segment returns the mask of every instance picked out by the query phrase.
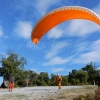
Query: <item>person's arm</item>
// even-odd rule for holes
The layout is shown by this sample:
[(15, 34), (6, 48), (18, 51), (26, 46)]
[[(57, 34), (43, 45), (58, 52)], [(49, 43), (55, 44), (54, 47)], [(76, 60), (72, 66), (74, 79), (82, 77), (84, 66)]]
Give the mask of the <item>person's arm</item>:
[(61, 80), (62, 82), (62, 78), (61, 76)]

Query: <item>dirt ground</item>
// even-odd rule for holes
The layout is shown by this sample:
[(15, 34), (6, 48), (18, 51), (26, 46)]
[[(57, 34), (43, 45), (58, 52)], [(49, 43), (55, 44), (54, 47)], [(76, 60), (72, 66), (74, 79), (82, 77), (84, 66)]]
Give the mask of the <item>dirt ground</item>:
[(15, 89), (11, 92), (8, 91), (8, 89), (0, 89), (0, 100), (74, 100), (72, 99), (79, 95), (82, 94), (88, 93), (90, 92), (94, 93), (94, 92), (97, 88), (97, 86), (62, 86), (62, 89), (59, 90), (57, 86), (38, 86), (36, 87), (31, 87), (17, 88), (13, 88)]

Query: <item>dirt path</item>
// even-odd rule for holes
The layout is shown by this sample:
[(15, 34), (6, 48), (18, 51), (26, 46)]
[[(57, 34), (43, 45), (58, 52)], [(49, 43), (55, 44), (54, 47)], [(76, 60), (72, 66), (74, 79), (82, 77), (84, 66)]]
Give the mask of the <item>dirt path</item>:
[[(36, 86), (38, 87), (31, 87), (17, 88), (14, 89), (13, 92), (9, 92), (8, 89), (0, 89), (0, 100), (48, 100), (48, 98), (58, 94), (63, 91), (66, 90), (74, 89), (83, 87), (81, 86), (62, 86), (62, 90), (61, 88), (59, 91), (57, 86), (43, 86), (45, 87), (41, 86), (40, 87)], [(64, 100), (62, 99), (61, 99), (59, 100)]]

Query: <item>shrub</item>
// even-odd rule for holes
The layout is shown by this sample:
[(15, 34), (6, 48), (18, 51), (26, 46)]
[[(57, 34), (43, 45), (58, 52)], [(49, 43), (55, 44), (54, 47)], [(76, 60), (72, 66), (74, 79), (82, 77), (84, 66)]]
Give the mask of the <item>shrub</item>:
[(76, 98), (72, 99), (75, 100), (100, 100), (100, 88), (99, 88), (93, 93), (88, 93), (84, 95), (80, 95)]

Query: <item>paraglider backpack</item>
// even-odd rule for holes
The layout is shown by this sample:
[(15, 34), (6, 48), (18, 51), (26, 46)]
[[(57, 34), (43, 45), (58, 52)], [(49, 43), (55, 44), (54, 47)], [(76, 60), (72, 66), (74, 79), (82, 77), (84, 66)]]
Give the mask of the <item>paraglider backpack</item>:
[(14, 81), (14, 77), (10, 77), (10, 80), (9, 80), (12, 84)]
[(56, 81), (61, 81), (62, 79), (62, 77), (61, 76), (57, 76), (56, 79)]

